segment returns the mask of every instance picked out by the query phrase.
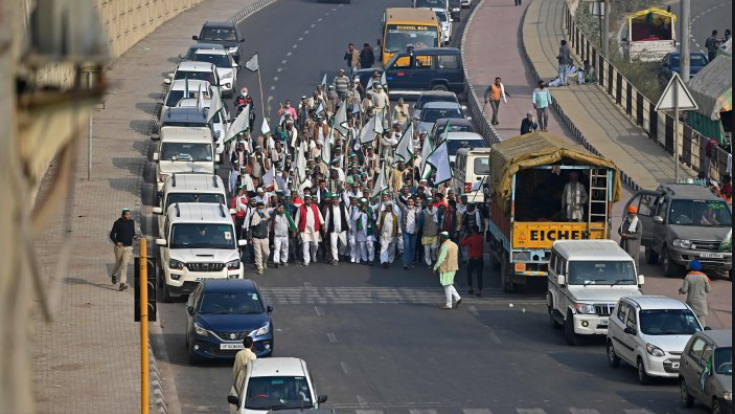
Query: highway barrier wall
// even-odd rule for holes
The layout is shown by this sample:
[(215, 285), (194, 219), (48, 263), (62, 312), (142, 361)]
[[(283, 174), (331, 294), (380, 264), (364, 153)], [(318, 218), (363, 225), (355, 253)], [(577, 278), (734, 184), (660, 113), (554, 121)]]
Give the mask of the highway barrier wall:
[[(656, 103), (649, 100), (610, 62), (602, 56), (576, 23), (574, 17), (573, 8), (567, 7), (565, 27), (572, 50), (581, 61), (589, 60), (596, 69), (599, 78), (598, 85), (627, 115), (636, 125), (640, 127), (655, 141), (670, 154), (674, 155), (674, 143), (679, 142), (680, 162), (696, 171), (701, 171), (705, 163), (705, 148), (709, 139), (679, 120), (679, 140), (674, 139), (675, 121), (672, 115), (666, 112), (660, 112), (655, 109)], [(711, 178), (721, 182), (721, 177), (727, 173), (730, 153), (722, 149), (718, 148), (713, 157), (710, 174)], [(569, 6), (573, 5), (576, 0), (570, 0)]]

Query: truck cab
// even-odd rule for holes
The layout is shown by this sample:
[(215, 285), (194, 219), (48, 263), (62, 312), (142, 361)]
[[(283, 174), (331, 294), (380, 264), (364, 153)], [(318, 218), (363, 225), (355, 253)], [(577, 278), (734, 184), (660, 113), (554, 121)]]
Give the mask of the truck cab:
[(587, 240), (585, 241), (557, 241), (552, 248), (548, 282), (548, 309), (551, 323), (554, 328), (563, 328), (567, 343), (571, 346), (577, 346), (580, 336), (607, 336), (610, 315), (617, 302), (623, 297), (642, 296), (640, 289), (645, 281), (643, 276), (639, 276), (634, 260), (615, 242), (610, 240)]

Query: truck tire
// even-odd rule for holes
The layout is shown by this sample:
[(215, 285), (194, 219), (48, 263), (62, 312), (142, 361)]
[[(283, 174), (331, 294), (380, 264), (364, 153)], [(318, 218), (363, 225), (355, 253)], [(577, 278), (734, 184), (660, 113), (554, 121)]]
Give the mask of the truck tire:
[(503, 251), (503, 256), (501, 264), (501, 284), (502, 288), (505, 293), (515, 293), (515, 285), (511, 279), (511, 266), (507, 255)]
[(661, 259), (664, 273), (667, 278), (674, 278), (681, 277), (684, 272), (684, 268), (676, 263), (672, 260), (667, 247), (664, 247)]
[(646, 263), (652, 265), (659, 264), (660, 260), (660, 257), (658, 253), (651, 247), (646, 247), (645, 250), (645, 255)]
[(566, 342), (570, 346), (575, 347), (579, 345), (579, 336), (575, 333), (574, 328), (574, 321), (573, 316), (570, 311), (567, 316), (564, 327), (564, 334)]

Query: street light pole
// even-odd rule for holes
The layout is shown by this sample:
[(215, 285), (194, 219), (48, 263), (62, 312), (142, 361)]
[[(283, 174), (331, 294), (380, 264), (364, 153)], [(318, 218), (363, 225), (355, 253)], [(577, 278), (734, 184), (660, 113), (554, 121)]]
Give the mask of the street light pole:
[(691, 25), (691, 0), (681, 0), (681, 7), (682, 11), (681, 16), (681, 25), (682, 29), (681, 38), (681, 70), (682, 78), (685, 83), (689, 82), (691, 70), (690, 51)]

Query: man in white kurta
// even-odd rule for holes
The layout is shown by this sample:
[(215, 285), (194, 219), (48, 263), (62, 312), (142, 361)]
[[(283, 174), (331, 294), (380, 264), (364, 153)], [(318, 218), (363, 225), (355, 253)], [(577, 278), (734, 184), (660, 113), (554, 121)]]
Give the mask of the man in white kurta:
[(299, 228), (300, 238), (302, 244), (303, 258), (303, 265), (308, 267), (311, 262), (316, 262), (317, 251), (319, 242), (321, 241), (320, 230), (324, 224), (324, 220), (322, 215), (318, 208), (313, 203), (312, 196), (306, 195), (304, 198), (304, 204), (297, 212), (296, 222)]
[(381, 252), (380, 257), (381, 263), (384, 267), (388, 267), (395, 259), (395, 252), (397, 245), (398, 239), (401, 233), (401, 227), (398, 217), (393, 211), (393, 207), (391, 202), (384, 203), (385, 210), (380, 215), (379, 231), (381, 247)]

